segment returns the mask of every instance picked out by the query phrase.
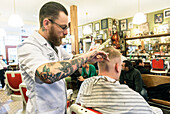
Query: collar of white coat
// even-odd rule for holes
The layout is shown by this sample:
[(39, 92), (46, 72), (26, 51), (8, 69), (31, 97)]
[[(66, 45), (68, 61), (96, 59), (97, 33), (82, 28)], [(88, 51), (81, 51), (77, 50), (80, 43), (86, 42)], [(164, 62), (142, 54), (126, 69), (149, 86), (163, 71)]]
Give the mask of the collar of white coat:
[[(37, 30), (35, 30), (33, 34), (34, 34), (34, 38), (35, 36), (37, 40), (41, 45), (49, 45), (46, 47), (50, 47), (53, 48), (51, 46), (45, 38), (40, 34), (39, 34)], [(55, 46), (58, 50), (59, 51), (60, 46)]]
[(37, 40), (41, 45), (45, 45), (49, 44), (50, 45), (47, 41), (43, 36), (39, 34), (37, 30), (35, 30), (33, 34), (34, 36), (34, 38), (35, 36)]

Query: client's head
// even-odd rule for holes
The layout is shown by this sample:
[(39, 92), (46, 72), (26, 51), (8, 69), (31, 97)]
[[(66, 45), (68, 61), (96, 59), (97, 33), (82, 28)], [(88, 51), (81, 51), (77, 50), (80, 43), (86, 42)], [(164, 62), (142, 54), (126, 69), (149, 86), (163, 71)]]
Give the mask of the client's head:
[(110, 54), (108, 56), (110, 60), (111, 61), (106, 61), (100, 62), (98, 63), (99, 71), (99, 75), (102, 75), (107, 76), (111, 78), (115, 78), (113, 79), (118, 80), (121, 72), (121, 56), (120, 52), (116, 49), (112, 47), (108, 47), (101, 50), (105, 52)]

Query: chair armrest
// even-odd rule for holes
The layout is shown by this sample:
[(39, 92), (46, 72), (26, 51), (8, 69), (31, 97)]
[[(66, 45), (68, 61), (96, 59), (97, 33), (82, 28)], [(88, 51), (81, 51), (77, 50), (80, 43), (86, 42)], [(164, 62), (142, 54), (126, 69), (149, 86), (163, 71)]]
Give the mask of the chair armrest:
[(170, 106), (170, 102), (168, 101), (157, 99), (150, 99), (150, 101), (160, 104), (168, 106)]

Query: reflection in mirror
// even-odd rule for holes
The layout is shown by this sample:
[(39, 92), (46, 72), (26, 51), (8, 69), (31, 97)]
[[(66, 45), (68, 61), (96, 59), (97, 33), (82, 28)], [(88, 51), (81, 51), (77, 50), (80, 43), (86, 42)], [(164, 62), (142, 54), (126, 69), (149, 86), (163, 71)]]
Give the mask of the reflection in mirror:
[(148, 57), (157, 56), (166, 57), (170, 57), (170, 36), (165, 36), (167, 37), (161, 37), (149, 38), (139, 39), (127, 40), (126, 43), (126, 50), (127, 56), (131, 56), (130, 55), (135, 57), (136, 55), (136, 57), (141, 56), (145, 56), (146, 54), (146, 59), (148, 55)]

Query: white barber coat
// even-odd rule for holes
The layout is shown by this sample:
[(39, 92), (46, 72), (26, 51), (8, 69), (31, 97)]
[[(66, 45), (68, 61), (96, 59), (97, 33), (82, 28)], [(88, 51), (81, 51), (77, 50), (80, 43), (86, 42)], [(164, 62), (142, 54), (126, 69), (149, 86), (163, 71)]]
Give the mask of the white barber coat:
[(41, 65), (45, 63), (61, 61), (62, 60), (71, 59), (72, 55), (67, 53), (65, 50), (60, 47), (57, 47), (58, 51), (58, 56), (54, 50), (46, 40), (46, 39), (41, 36), (36, 30), (34, 34), (27, 39), (20, 45), (18, 47), (18, 54), (19, 62), (23, 77), (27, 87), (27, 91), (26, 95), (29, 97), (26, 109), (26, 113), (29, 114), (37, 114), (41, 113), (42, 114), (46, 113), (51, 114), (62, 114), (66, 113), (66, 99), (67, 101), (66, 94), (66, 90), (65, 81), (62, 79), (51, 84), (47, 84), (43, 82), (37, 77), (35, 75), (36, 69)]

